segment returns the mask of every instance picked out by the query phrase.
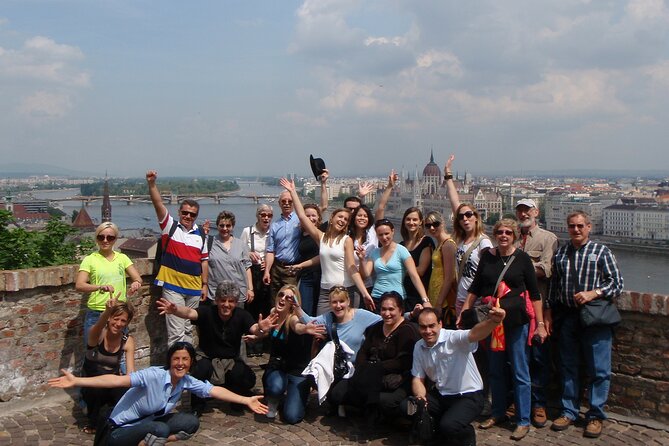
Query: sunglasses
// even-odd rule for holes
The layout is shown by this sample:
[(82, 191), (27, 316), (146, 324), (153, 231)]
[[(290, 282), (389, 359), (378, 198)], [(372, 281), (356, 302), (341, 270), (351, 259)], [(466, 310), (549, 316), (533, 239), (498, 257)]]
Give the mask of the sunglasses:
[(283, 291), (279, 291), (277, 295), (278, 298), (285, 298), (290, 300), (294, 300), (295, 298), (296, 297), (292, 294), (287, 294), (287, 293)]
[(232, 224), (228, 223), (222, 223), (217, 226), (222, 229), (229, 228), (235, 227)]
[(347, 288), (343, 286), (339, 285), (338, 285), (330, 288), (329, 291), (331, 293), (336, 291), (343, 292), (347, 292)]
[(441, 222), (437, 221), (433, 222), (427, 222), (425, 223), (425, 227), (429, 229), (432, 228), (437, 228), (440, 226)]
[(514, 235), (514, 232), (511, 230), (498, 230), (494, 232), (496, 233), (494, 234), (499, 235), (505, 235), (509, 236)]
[(382, 219), (376, 220), (374, 224), (375, 228), (377, 228), (380, 226), (385, 226), (383, 225), (391, 226), (392, 228), (392, 223), (387, 219), (386, 218)]
[(281, 199), (280, 204), (291, 204), (294, 202), (291, 200), (282, 200)]
[(96, 238), (97, 238), (98, 241), (111, 241), (109, 242), (115, 241), (117, 237), (114, 235), (108, 235), (98, 234)]
[(261, 213), (260, 212), (259, 217), (264, 218), (273, 218), (273, 214), (271, 213)]
[(186, 217), (186, 216), (190, 216), (192, 218), (197, 218), (198, 214), (199, 213), (182, 210), (183, 211), (180, 211), (181, 216)]
[(582, 229), (587, 225), (583, 224), (568, 224), (568, 228), (570, 229), (574, 229), (579, 228), (577, 229)]
[(458, 215), (458, 219), (461, 220), (468, 219), (475, 215), (474, 212), (470, 211), (466, 211), (468, 212), (460, 213)]

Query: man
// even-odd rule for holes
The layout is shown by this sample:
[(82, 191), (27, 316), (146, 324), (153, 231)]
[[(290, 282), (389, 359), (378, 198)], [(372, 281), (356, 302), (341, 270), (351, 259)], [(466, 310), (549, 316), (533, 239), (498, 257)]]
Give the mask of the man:
[(558, 249), (553, 261), (553, 272), (549, 285), (548, 301), (549, 309), (544, 316), (547, 327), (554, 326), (559, 350), (563, 392), (561, 401), (562, 407), (561, 416), (553, 421), (551, 428), (556, 431), (566, 430), (578, 417), (580, 405), (579, 369), (582, 354), (590, 381), (588, 385), (590, 407), (586, 415), (585, 437), (596, 438), (601, 434), (605, 417), (604, 406), (607, 401), (611, 375), (612, 328), (608, 326), (582, 327), (579, 321), (579, 309), (586, 303), (596, 299), (612, 299), (620, 295), (623, 289), (623, 281), (614, 256), (608, 248), (602, 244), (589, 240), (591, 225), (590, 217), (582, 211), (575, 211), (567, 217), (567, 223), (570, 243)]
[[(487, 319), (468, 330), (451, 330), (443, 329), (439, 312), (432, 308), (424, 308), (418, 315), (419, 331), (422, 339), (417, 342), (414, 348), (412, 374), (412, 392), (414, 397), (427, 403), (427, 409), (437, 424), (437, 429), (445, 444), (469, 446), (476, 444), (475, 430), (471, 424), (480, 414), (483, 408), (484, 399), (482, 379), (478, 371), (473, 355), (477, 349), (479, 341), (484, 339), (504, 320), (505, 312), (502, 308), (491, 308)], [(426, 382), (427, 377), (434, 385), (429, 391)]]
[[(162, 295), (167, 301), (197, 309), (200, 299), (206, 299), (207, 293), (208, 261), (208, 253), (204, 234), (195, 222), (199, 212), (199, 205), (196, 201), (187, 199), (182, 201), (179, 208), (179, 222), (175, 222), (165, 206), (156, 184), (157, 172), (153, 170), (149, 170), (146, 175), (150, 195), (162, 233), (161, 240), (163, 248), (160, 268), (156, 277), (155, 284), (163, 287)], [(192, 328), (190, 323), (178, 317), (168, 316), (166, 319), (168, 346), (178, 341), (192, 342)]]
[[(197, 360), (191, 372), (192, 376), (224, 387), (243, 396), (250, 396), (256, 381), (255, 373), (240, 357), (240, 345), (245, 334), (262, 337), (276, 326), (277, 315), (272, 315), (256, 323), (247, 311), (237, 307), (237, 303), (240, 290), (234, 282), (222, 281), (218, 286), (215, 293), (215, 305), (204, 305), (195, 309), (184, 306), (178, 306), (164, 298), (156, 302), (161, 315), (163, 314), (189, 320), (199, 328), (199, 344), (197, 350)], [(191, 407), (196, 415), (201, 415), (205, 406), (205, 400), (191, 394)]]
[[(516, 217), (519, 222), (521, 233), (516, 243), (516, 247), (529, 255), (533, 263), (540, 293), (545, 304), (547, 296), (548, 284), (552, 269), (552, 260), (558, 245), (557, 237), (553, 233), (538, 227), (539, 210), (534, 200), (530, 199), (520, 199), (516, 206)], [(546, 389), (550, 381), (551, 367), (550, 342), (533, 343), (530, 352), (530, 373), (532, 381), (532, 423), (537, 427), (544, 427), (547, 421), (546, 410)]]

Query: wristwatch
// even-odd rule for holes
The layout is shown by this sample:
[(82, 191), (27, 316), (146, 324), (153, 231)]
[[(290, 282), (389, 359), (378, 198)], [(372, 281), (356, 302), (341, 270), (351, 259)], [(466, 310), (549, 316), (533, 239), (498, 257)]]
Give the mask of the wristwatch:
[(599, 288), (597, 288), (593, 291), (595, 291), (597, 297), (602, 297), (603, 295), (603, 293), (601, 289)]

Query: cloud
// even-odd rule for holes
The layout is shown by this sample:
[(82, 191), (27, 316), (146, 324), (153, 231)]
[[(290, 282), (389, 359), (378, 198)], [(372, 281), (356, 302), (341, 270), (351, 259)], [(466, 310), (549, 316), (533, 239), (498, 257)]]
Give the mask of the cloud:
[(69, 96), (65, 94), (56, 94), (43, 91), (39, 91), (32, 95), (24, 98), (19, 107), (19, 112), (24, 115), (39, 118), (59, 118), (65, 116), (72, 109), (72, 104)]

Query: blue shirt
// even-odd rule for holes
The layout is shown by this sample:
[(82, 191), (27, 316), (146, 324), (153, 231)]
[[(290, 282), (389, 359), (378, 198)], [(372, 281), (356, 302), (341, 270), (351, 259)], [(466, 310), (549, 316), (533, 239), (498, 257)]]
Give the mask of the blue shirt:
[[(370, 326), (378, 322), (383, 319), (379, 315), (363, 309), (355, 309), (353, 318), (349, 321), (345, 323), (337, 323), (337, 333), (339, 340), (345, 343), (354, 353), (353, 362), (355, 358), (364, 340), (364, 334), (366, 329)], [(302, 318), (303, 322), (307, 323), (313, 321), (318, 324), (324, 324), (330, 337), (332, 332), (333, 324), (333, 313), (329, 311), (315, 318), (304, 314)]]
[(275, 259), (288, 264), (296, 263), (298, 259), (299, 255), (298, 249), (300, 241), (301, 235), (300, 223), (298, 218), (294, 212), (287, 218), (281, 215), (279, 219), (271, 224), (267, 241), (266, 252), (274, 253)]
[(384, 292), (395, 291), (401, 294), (403, 298), (406, 298), (406, 292), (403, 286), (403, 281), (406, 271), (404, 263), (406, 259), (412, 258), (409, 252), (404, 246), (397, 244), (393, 253), (387, 263), (382, 260), (380, 247), (373, 249), (369, 255), (370, 260), (372, 260), (376, 277), (371, 295), (374, 299), (379, 299)]
[(110, 418), (118, 426), (124, 425), (131, 426), (144, 417), (149, 420), (170, 412), (180, 400), (183, 390), (188, 390), (202, 398), (209, 397), (213, 385), (208, 382), (201, 381), (189, 375), (184, 376), (172, 389), (170, 372), (162, 367), (153, 366), (130, 374), (131, 387), (118, 402), (112, 412)]

